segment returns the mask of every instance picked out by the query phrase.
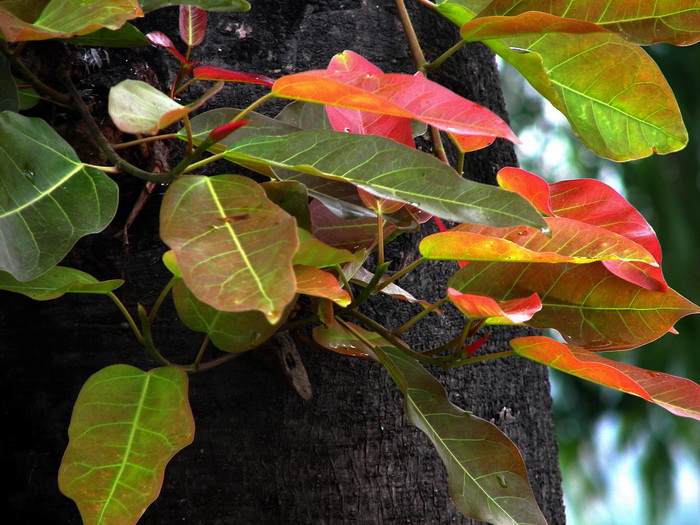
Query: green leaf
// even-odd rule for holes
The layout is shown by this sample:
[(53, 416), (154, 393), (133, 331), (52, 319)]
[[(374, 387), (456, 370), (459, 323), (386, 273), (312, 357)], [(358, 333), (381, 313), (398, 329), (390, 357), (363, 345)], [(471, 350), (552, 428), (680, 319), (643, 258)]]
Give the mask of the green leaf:
[(293, 181), (271, 181), (260, 184), (265, 191), (267, 196), (270, 200), (295, 218), (299, 227), (309, 231), (311, 230), (311, 223), (309, 207), (309, 200), (307, 188), (303, 184)]
[(39, 102), (40, 98), (38, 94), (34, 88), (14, 77), (13, 79), (17, 88), (19, 103), (19, 110), (21, 111), (33, 108)]
[(112, 30), (103, 28), (89, 34), (65, 40), (71, 44), (95, 47), (103, 47), (126, 48), (139, 47), (149, 45), (150, 43), (144, 34), (131, 24), (127, 23), (117, 30)]
[(294, 269), (296, 277), (297, 293), (329, 299), (342, 307), (346, 307), (351, 303), (351, 299), (349, 295), (340, 285), (337, 278), (332, 274), (314, 267), (299, 265), (294, 265)]
[(502, 16), (512, 17), (530, 11), (542, 12), (561, 17), (591, 22), (610, 31), (618, 33), (629, 41), (641, 45), (647, 45), (664, 42), (680, 45), (690, 45), (700, 40), (700, 6), (696, 0), (666, 0), (662, 2), (650, 2), (646, 0), (628, 0), (613, 2), (606, 0), (588, 0), (584, 3), (570, 0), (552, 0), (545, 2), (538, 0), (495, 0), (479, 13), (479, 17)]
[(295, 219), (269, 200), (260, 186), (245, 176), (221, 175), (212, 177), (188, 176), (180, 178), (170, 186), (165, 195), (161, 209), (161, 238), (173, 249), (186, 284), (198, 299), (219, 310), (234, 312), (249, 310), (261, 310), (273, 325), (281, 318), (286, 307), (294, 298), (296, 286), (291, 262), (298, 245)]
[(176, 368), (160, 368), (145, 372), (127, 365), (113, 365), (101, 370), (89, 378), (81, 390), (75, 405), (69, 429), (70, 441), (63, 458), (59, 473), (59, 486), (62, 492), (76, 502), (86, 525), (116, 523), (123, 525), (135, 524), (159, 493), (163, 482), (165, 466), (174, 455), (192, 442), (194, 435), (194, 422), (188, 401), (188, 381), (186, 373)]
[(460, 32), (466, 41), (483, 40), (497, 53), (519, 70), (536, 89), (567, 117), (574, 131), (586, 146), (601, 156), (619, 161), (641, 158), (656, 153), (663, 154), (679, 150), (687, 144), (687, 132), (672, 91), (654, 61), (638, 46), (628, 43), (620, 36), (589, 23), (530, 12), (513, 17), (477, 18), (463, 26)]
[(132, 80), (125, 80), (111, 88), (109, 93), (108, 112), (114, 123), (121, 131), (134, 134), (141, 133), (155, 134), (159, 130), (169, 126), (182, 118), (193, 110), (195, 106), (183, 106), (152, 86), (142, 81)]
[(244, 0), (182, 0), (178, 1), (168, 0), (140, 0), (140, 4), (143, 10), (147, 12), (164, 7), (176, 5), (188, 5), (195, 6), (208, 11), (221, 12), (244, 12), (250, 10), (250, 4)]
[(347, 250), (333, 247), (315, 238), (305, 230), (298, 230), (299, 238), (301, 242), (298, 250), (293, 259), (293, 264), (309, 266), (320, 268), (332, 267), (347, 262), (356, 262), (357, 258), (354, 254)]
[(614, 275), (600, 262), (580, 265), (567, 263), (557, 264), (537, 263), (471, 262), (453, 276), (447, 285), (463, 293), (486, 296), (499, 302), (525, 297), (537, 292), (543, 307), (525, 324), (537, 328), (555, 328), (569, 342), (593, 351), (609, 351), (630, 349), (652, 341), (664, 335), (679, 318), (700, 312), (700, 308), (670, 288), (663, 292), (647, 290)]
[(7, 58), (4, 54), (0, 54), (0, 111), (13, 111), (15, 112), (19, 110), (19, 98), (17, 88), (13, 78), (9, 62)]
[(239, 353), (259, 346), (272, 336), (287, 317), (295, 303), (291, 302), (277, 323), (270, 325), (265, 315), (256, 310), (236, 312), (225, 312), (214, 308), (198, 300), (180, 278), (175, 283), (173, 289), (173, 298), (179, 317), (188, 328), (195, 331), (207, 333), (215, 346), (224, 351), (232, 353)]
[(45, 121), (5, 111), (0, 114), (0, 270), (8, 271), (18, 280), (27, 281), (37, 277), (59, 262), (79, 238), (87, 234), (102, 231), (111, 220), (117, 208), (117, 185), (101, 171), (82, 164), (73, 150)]
[(449, 401), (442, 385), (417, 362), (390, 346), (375, 349), (377, 355), (405, 397), (405, 410), (410, 422), (425, 433), (436, 448), (447, 469), (452, 499), (461, 513), (472, 518), (498, 525), (535, 524), (547, 525), (545, 519), (538, 507), (529, 484), (526, 468), (521, 455), (516, 446), (494, 425), (458, 408)]
[(0, 31), (9, 42), (33, 40), (42, 40), (54, 38), (64, 38), (91, 33), (100, 28), (119, 29), (126, 21), (143, 15), (136, 0), (26, 0), (22, 1), (0, 1)]
[(317, 130), (322, 129), (331, 130), (333, 129), (329, 121), (325, 106), (313, 103), (301, 101), (294, 101), (285, 106), (275, 118), (275, 119), (303, 130)]
[(545, 226), (541, 216), (520, 196), (497, 188), (463, 179), (451, 168), (432, 156), (404, 146), (386, 138), (321, 130), (296, 132), (282, 136), (253, 137), (236, 142), (226, 151), (226, 157), (235, 162), (253, 162), (293, 170), (323, 178), (351, 183), (361, 187), (378, 196), (412, 204), (434, 215), (450, 220), (504, 226), (509, 225), (528, 224), (540, 228)]
[(19, 281), (6, 272), (0, 271), (0, 290), (4, 290), (22, 294), (35, 300), (48, 300), (57, 298), (67, 293), (82, 293), (107, 294), (118, 288), (125, 282), (121, 279), (104, 281), (99, 281), (87, 273), (68, 267), (55, 266), (40, 276), (29, 281)]

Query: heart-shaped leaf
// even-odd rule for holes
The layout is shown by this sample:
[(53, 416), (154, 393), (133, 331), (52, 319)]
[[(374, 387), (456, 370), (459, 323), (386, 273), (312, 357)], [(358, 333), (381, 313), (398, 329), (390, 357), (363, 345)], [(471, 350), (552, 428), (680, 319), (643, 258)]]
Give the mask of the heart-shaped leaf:
[(275, 81), (272, 91), (274, 96), (311, 102), (421, 121), (444, 131), (462, 135), (501, 137), (518, 143), (517, 138), (502, 119), (487, 109), (457, 95), (448, 89), (423, 77), (400, 74), (369, 74), (361, 72), (316, 70), (285, 76)]
[(543, 307), (527, 324), (536, 328), (554, 328), (573, 344), (595, 351), (625, 350), (650, 342), (664, 335), (678, 319), (687, 315), (700, 312), (698, 307), (669, 288), (665, 293), (647, 290), (614, 276), (599, 262), (582, 265), (531, 263), (472, 262), (454, 275), (448, 285), (463, 293), (487, 296), (499, 302), (525, 297), (537, 292)]
[(696, 0), (677, 0), (653, 3), (646, 0), (626, 0), (622, 2), (611, 2), (607, 0), (588, 0), (584, 3), (570, 0), (553, 0), (545, 2), (538, 0), (494, 0), (480, 13), (478, 17), (503, 16), (511, 17), (530, 11), (536, 11), (567, 18), (591, 22), (608, 30), (618, 33), (631, 42), (642, 45), (648, 45), (661, 42), (671, 43), (677, 45), (690, 45), (700, 40), (700, 7)]
[(37, 278), (27, 281), (18, 281), (9, 273), (0, 271), (0, 289), (22, 294), (35, 300), (48, 300), (60, 297), (66, 293), (84, 293), (107, 294), (118, 288), (125, 282), (121, 279), (104, 281), (99, 281), (87, 273), (68, 267), (55, 266)]
[(17, 280), (26, 281), (36, 278), (58, 263), (72, 247), (77, 240), (87, 234), (99, 232), (109, 224), (116, 210), (118, 195), (117, 185), (102, 172), (81, 163), (72, 148), (43, 119), (23, 117), (15, 112), (0, 112), (0, 270), (9, 271)]
[(88, 2), (77, 0), (25, 0), (20, 2), (16, 1), (8, 1), (0, 2), (0, 29), (6, 40), (11, 42), (33, 40), (44, 40), (52, 38), (64, 38), (91, 33), (101, 28), (119, 29), (126, 21), (143, 15), (138, 2), (134, 0), (92, 0)]
[(165, 195), (161, 209), (161, 238), (173, 249), (186, 284), (198, 299), (219, 310), (238, 312), (248, 310), (261, 310), (272, 324), (276, 323), (294, 297), (296, 289), (294, 273), (291, 262), (298, 245), (295, 220), (268, 199), (260, 186), (247, 177), (232, 175), (210, 176), (187, 176), (179, 179), (171, 185)]
[(346, 307), (351, 303), (351, 299), (348, 293), (340, 286), (337, 278), (330, 273), (311, 266), (295, 265), (294, 270), (296, 277), (296, 291), (302, 294), (329, 299), (342, 307)]
[(166, 465), (175, 454), (192, 442), (194, 435), (194, 422), (188, 401), (188, 381), (186, 372), (172, 367), (155, 369), (147, 372), (125, 365), (114, 365), (103, 369), (90, 377), (81, 390), (74, 408), (69, 429), (70, 441), (63, 458), (59, 473), (59, 486), (62, 492), (77, 503), (84, 523), (89, 524), (119, 523), (126, 525), (135, 524), (160, 492)]
[(142, 81), (127, 79), (112, 87), (109, 94), (108, 111), (115, 125), (122, 131), (133, 134), (140, 133), (154, 134), (176, 122), (195, 109), (195, 106), (183, 106), (152, 86)]
[(430, 155), (407, 147), (387, 138), (319, 130), (294, 133), (282, 136), (253, 137), (236, 142), (226, 151), (226, 157), (235, 162), (256, 162), (278, 168), (290, 169), (323, 178), (351, 183), (364, 188), (377, 196), (408, 203), (437, 216), (460, 222), (473, 222), (498, 226), (529, 224), (539, 228), (544, 226), (541, 216), (519, 195), (490, 186), (463, 179), (447, 165)]
[(190, 5), (181, 5), (179, 13), (179, 27), (181, 40), (191, 47), (197, 46), (203, 42), (205, 34), (207, 22), (207, 13), (203, 9)]
[(498, 228), (469, 224), (460, 225), (448, 231), (431, 235), (423, 239), (420, 244), (420, 251), (423, 256), (432, 259), (465, 260), (486, 260), (515, 262), (584, 263), (613, 260), (636, 261), (656, 264), (653, 256), (637, 243), (606, 229), (562, 217), (544, 218), (550, 230), (550, 236), (534, 228), (522, 226), (511, 228)]
[(628, 43), (620, 36), (586, 22), (555, 17), (538, 13), (529, 12), (511, 17), (478, 18), (462, 26), (461, 33), (466, 40), (486, 40), (493, 49), (521, 72), (536, 89), (567, 117), (574, 131), (586, 146), (601, 156), (619, 161), (641, 158), (656, 153), (669, 153), (683, 148), (687, 142), (687, 132), (671, 89), (653, 60), (638, 46)]
[(415, 360), (407, 357), (398, 350), (390, 347), (376, 348), (376, 354), (405, 397), (405, 411), (410, 422), (425, 433), (434, 445), (447, 469), (453, 502), (461, 513), (472, 518), (498, 525), (528, 524), (543, 525), (547, 522), (538, 507), (530, 486), (524, 461), (516, 446), (494, 425), (458, 408), (450, 402), (442, 385)]
[(486, 319), (489, 324), (521, 324), (530, 320), (535, 313), (541, 310), (542, 306), (537, 293), (525, 298), (506, 301), (499, 303), (489, 297), (467, 294), (463, 294), (452, 288), (448, 288), (448, 296), (454, 305), (470, 320)]
[(546, 337), (533, 336), (513, 339), (510, 343), (517, 354), (559, 370), (608, 387), (641, 397), (664, 408), (675, 415), (692, 418), (700, 420), (700, 386), (692, 381), (667, 374), (643, 369), (624, 363), (611, 360), (589, 351), (572, 345), (566, 345)]

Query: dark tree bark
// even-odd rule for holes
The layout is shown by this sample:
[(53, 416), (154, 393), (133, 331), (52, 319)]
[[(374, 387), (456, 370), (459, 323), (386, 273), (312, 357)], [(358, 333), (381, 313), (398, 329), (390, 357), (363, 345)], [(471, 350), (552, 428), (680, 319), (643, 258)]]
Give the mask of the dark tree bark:
[[(301, 351), (315, 395), (305, 402), (251, 352), (216, 370), (191, 377), (191, 401), (197, 426), (195, 443), (176, 456), (168, 466), (161, 496), (142, 517), (142, 524), (189, 523), (197, 524), (428, 523), (474, 523), (460, 515), (451, 503), (444, 468), (426, 437), (408, 424), (403, 414), (402, 397), (380, 366), (305, 347)], [(156, 365), (146, 357), (113, 305), (100, 297), (73, 296), (38, 304), (12, 294), (0, 295), (0, 350), (2, 354), (2, 400), (5, 429), (2, 462), (12, 523), (81, 523), (76, 506), (58, 492), (56, 477), (67, 434), (72, 405), (83, 382), (95, 371), (113, 363), (126, 363), (146, 369)], [(276, 76), (306, 69), (324, 68), (333, 54), (348, 49), (357, 51), (386, 71), (412, 73), (410, 54), (391, 0), (348, 2), (337, 0), (256, 0), (250, 13), (211, 15), (206, 44), (198, 49), (202, 62)], [(551, 525), (563, 524), (564, 518), (547, 370), (529, 361), (514, 357), (447, 372), (434, 370), (459, 406), (495, 423), (518, 445), (525, 459), (536, 498)], [(157, 190), (130, 230), (128, 250), (115, 238), (142, 186), (131, 180), (122, 184), (122, 203), (118, 217), (106, 232), (82, 241), (66, 261), (101, 278), (126, 277), (130, 283), (119, 293), (132, 308), (137, 301), (150, 306), (168, 277), (159, 260), (164, 248), (158, 238), (157, 209), (162, 189)], [(434, 79), (505, 117), (494, 56), (482, 45), (469, 45), (446, 63)], [(162, 51), (110, 51), (111, 62), (79, 79), (78, 87), (100, 95), (122, 78), (147, 75), (165, 85), (171, 80), (173, 63)], [(161, 313), (156, 328), (157, 345), (168, 356), (191, 356), (202, 338), (180, 327), (171, 306)], [(423, 9), (415, 9), (414, 20), (428, 58), (434, 58), (457, 41), (457, 29)], [(492, 184), (499, 167), (517, 164), (511, 145), (499, 140), (493, 147), (469, 156), (466, 170), (469, 177)], [(454, 268), (438, 263), (423, 265), (417, 274), (401, 283), (415, 295), (436, 301)], [(458, 316), (449, 311), (408, 334), (407, 340), (419, 351), (443, 341), (460, 329)], [(416, 311), (382, 298), (372, 302), (370, 313), (392, 328)], [(216, 104), (242, 108), (261, 92), (253, 86), (228, 87)], [(176, 36), (176, 8), (151, 14), (146, 26)], [(406, 261), (415, 256), (416, 239), (405, 238), (393, 247), (389, 258)], [(504, 351), (515, 330), (496, 330), (486, 351)], [(222, 174), (237, 171), (232, 165), (219, 165)]]

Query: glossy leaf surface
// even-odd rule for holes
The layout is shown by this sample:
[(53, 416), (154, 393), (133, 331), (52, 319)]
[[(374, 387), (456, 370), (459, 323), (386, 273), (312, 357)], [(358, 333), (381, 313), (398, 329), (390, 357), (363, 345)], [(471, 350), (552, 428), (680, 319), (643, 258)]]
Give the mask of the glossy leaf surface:
[(448, 472), (451, 496), (456, 506), (462, 514), (488, 523), (510, 525), (522, 523), (544, 525), (546, 521), (536, 503), (530, 487), (524, 461), (516, 446), (494, 425), (458, 408), (450, 402), (442, 385), (417, 362), (391, 347), (377, 348), (377, 355), (405, 397), (405, 411), (410, 422), (425, 433), (436, 448)]
[(530, 11), (538, 11), (562, 17), (590, 22), (621, 35), (631, 42), (642, 45), (648, 45), (661, 42), (671, 43), (677, 45), (690, 45), (700, 40), (700, 6), (696, 0), (675, 0), (659, 2), (650, 2), (646, 0), (626, 0), (622, 2), (611, 2), (607, 0), (588, 0), (584, 3), (570, 0), (552, 0), (545, 2), (538, 0), (495, 0), (479, 13), (479, 17), (498, 16), (513, 16)]
[(58, 263), (72, 247), (77, 240), (87, 234), (99, 232), (109, 224), (117, 208), (117, 185), (102, 172), (81, 163), (72, 148), (44, 120), (25, 117), (13, 112), (0, 112), (0, 269), (10, 272), (16, 279), (24, 281), (34, 279)]
[(700, 386), (692, 381), (667, 374), (643, 369), (627, 364), (607, 359), (600, 355), (572, 345), (567, 345), (545, 337), (534, 336), (513, 339), (510, 343), (517, 354), (578, 377), (624, 392), (635, 395), (664, 408), (675, 415), (692, 418), (700, 420)]
[[(373, 350), (374, 346), (386, 345), (387, 343), (379, 334), (372, 332), (352, 323), (345, 323), (349, 326), (362, 337), (362, 340), (356, 336), (353, 332), (340, 323), (336, 322), (329, 327), (318, 326), (313, 329), (313, 338), (315, 342), (328, 349), (341, 354), (378, 360)], [(372, 346), (366, 345), (368, 341)]]
[(295, 265), (294, 269), (296, 277), (296, 291), (302, 294), (329, 299), (341, 306), (345, 307), (349, 305), (351, 301), (349, 294), (341, 287), (336, 277), (332, 274), (314, 267), (301, 265)]
[(134, 134), (139, 133), (146, 133), (153, 134), (179, 120), (195, 108), (181, 105), (149, 84), (142, 81), (132, 80), (125, 80), (110, 89), (109, 97), (108, 112), (114, 123), (121, 131)]
[(318, 268), (332, 267), (344, 263), (356, 261), (356, 257), (350, 251), (342, 249), (335, 248), (315, 238), (309, 233), (303, 230), (298, 230), (299, 239), (301, 243), (297, 252), (294, 257), (293, 262), (295, 264), (310, 266)]
[(205, 35), (207, 22), (207, 16), (206, 11), (197, 7), (190, 5), (181, 5), (179, 13), (179, 30), (181, 39), (189, 46), (198, 46), (203, 40)]
[(272, 94), (279, 97), (306, 101), (416, 120), (432, 125), (441, 130), (457, 134), (502, 137), (515, 142), (519, 141), (505, 122), (492, 112), (423, 77), (400, 74), (367, 74), (362, 72), (317, 70), (290, 75), (278, 79), (273, 86)]
[(106, 294), (118, 288), (125, 282), (121, 279), (104, 281), (99, 281), (87, 273), (68, 267), (55, 266), (37, 278), (27, 281), (19, 281), (6, 272), (0, 271), (0, 290), (4, 290), (22, 294), (35, 300), (48, 300), (60, 297), (66, 293), (85, 293)]
[(194, 435), (194, 422), (188, 400), (188, 381), (186, 372), (172, 367), (155, 369), (147, 372), (125, 365), (114, 365), (103, 369), (90, 377), (81, 390), (74, 408), (69, 429), (70, 441), (63, 458), (59, 474), (59, 486), (62, 492), (78, 504), (84, 524), (135, 524), (160, 492), (166, 465), (175, 454), (192, 442)]
[(130, 23), (126, 23), (119, 30), (100, 29), (89, 34), (68, 39), (66, 41), (72, 44), (96, 47), (105, 47), (124, 48), (139, 47), (148, 45), (149, 41), (143, 33)]
[(613, 275), (600, 263), (591, 263), (586, 265), (529, 263), (473, 262), (460, 270), (450, 281), (448, 285), (464, 293), (488, 296), (499, 302), (525, 297), (537, 292), (543, 307), (527, 324), (537, 328), (555, 328), (571, 343), (594, 351), (606, 351), (630, 349), (654, 340), (665, 334), (677, 320), (686, 315), (700, 312), (698, 307), (671, 289), (661, 292), (646, 290)]
[(198, 299), (220, 310), (238, 312), (248, 310), (259, 310), (266, 315), (270, 323), (276, 323), (295, 294), (295, 280), (291, 262), (298, 245), (295, 219), (268, 200), (260, 186), (247, 177), (232, 175), (222, 175), (213, 177), (193, 176), (183, 177), (171, 185), (166, 193), (161, 209), (161, 238), (173, 249), (186, 284)]
[(256, 137), (239, 141), (229, 148), (226, 157), (233, 161), (254, 161), (276, 167), (299, 171), (319, 177), (347, 182), (360, 186), (378, 196), (411, 204), (433, 214), (450, 220), (500, 225), (529, 224), (542, 227), (542, 219), (530, 205), (518, 195), (489, 186), (462, 179), (450, 168), (434, 157), (399, 144), (387, 138), (326, 131), (304, 131), (281, 136)]
[[(370, 249), (376, 244), (378, 231), (376, 218), (367, 217), (352, 219), (344, 219), (339, 217), (323, 204), (313, 200), (310, 206), (310, 210), (314, 236), (328, 245), (338, 248), (347, 250), (353, 253), (363, 248)], [(392, 225), (385, 225), (384, 230), (384, 235), (387, 239), (397, 228)]]
[(264, 314), (256, 310), (236, 312), (225, 312), (214, 308), (196, 298), (180, 278), (175, 283), (173, 289), (173, 298), (178, 315), (185, 325), (192, 330), (207, 333), (215, 346), (221, 350), (232, 353), (239, 353), (257, 347), (270, 338), (287, 316), (292, 307), (292, 303), (276, 324), (270, 324)]
[(143, 15), (138, 2), (134, 0), (92, 0), (88, 2), (77, 0), (26, 0), (22, 1), (0, 1), (0, 31), (9, 42), (33, 40), (44, 40), (52, 38), (64, 38), (91, 33), (103, 27), (110, 29), (119, 29), (126, 21)]
[(481, 319), (487, 319), (489, 324), (519, 324), (527, 322), (537, 312), (542, 309), (542, 305), (536, 293), (528, 297), (506, 301), (499, 303), (488, 297), (461, 293), (454, 289), (448, 288), (448, 296), (453, 304), (470, 320)]
[(272, 86), (275, 81), (271, 78), (261, 75), (230, 70), (226, 68), (214, 66), (200, 66), (193, 69), (193, 76), (198, 79), (203, 80), (208, 80), (234, 82), (239, 82), (257, 84)]
[(142, 8), (145, 12), (169, 6), (180, 5), (192, 5), (208, 11), (223, 12), (244, 12), (250, 10), (250, 4), (244, 0), (138, 0)]
[(178, 60), (182, 64), (189, 64), (189, 62), (177, 49), (170, 38), (162, 32), (156, 31), (146, 33), (145, 38), (153, 45), (164, 48), (171, 52)]

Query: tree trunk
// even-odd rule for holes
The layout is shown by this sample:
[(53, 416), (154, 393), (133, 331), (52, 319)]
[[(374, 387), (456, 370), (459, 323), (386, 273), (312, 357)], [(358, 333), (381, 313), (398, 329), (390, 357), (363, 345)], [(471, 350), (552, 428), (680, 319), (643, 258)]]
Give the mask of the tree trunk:
[[(140, 523), (244, 524), (387, 523), (474, 523), (457, 512), (450, 500), (444, 466), (425, 436), (405, 421), (401, 394), (379, 365), (305, 347), (301, 351), (313, 390), (313, 398), (306, 402), (250, 352), (216, 370), (191, 377), (191, 401), (197, 427), (196, 440), (169, 463), (161, 496), (147, 511)], [(3, 356), (2, 399), (6, 427), (1, 466), (9, 485), (11, 523), (81, 523), (76, 506), (58, 492), (56, 477), (67, 434), (72, 405), (83, 382), (95, 371), (113, 363), (126, 363), (145, 369), (153, 366), (112, 304), (103, 298), (78, 295), (39, 304), (11, 294), (0, 295), (0, 350)], [(205, 45), (195, 50), (203, 63), (277, 76), (307, 69), (324, 68), (334, 54), (347, 49), (360, 53), (385, 71), (412, 73), (411, 57), (392, 1), (346, 2), (339, 0), (254, 0), (250, 13), (211, 15)], [(457, 405), (497, 424), (522, 451), (537, 500), (551, 525), (565, 523), (546, 369), (516, 356), (437, 374)], [(158, 238), (157, 210), (161, 195), (153, 195), (130, 230), (128, 251), (112, 236), (122, 227), (141, 185), (131, 181), (122, 185), (122, 203), (118, 217), (104, 233), (81, 241), (67, 262), (102, 279), (125, 276), (130, 284), (118, 292), (132, 308), (137, 301), (150, 306), (168, 277), (159, 260), (164, 248)], [(444, 65), (433, 79), (505, 117), (494, 56), (482, 45), (468, 45)], [(78, 87), (103, 95), (111, 84), (150, 69), (164, 86), (172, 79), (172, 61), (162, 50), (110, 51), (111, 61), (85, 78)], [(167, 356), (191, 356), (201, 342), (200, 334), (192, 334), (179, 325), (171, 305), (160, 313), (155, 329), (156, 344)], [(457, 29), (423, 8), (413, 10), (414, 21), (428, 58), (434, 58), (457, 41)], [(469, 178), (492, 183), (499, 167), (517, 163), (511, 145), (499, 140), (494, 146), (469, 156), (465, 169)], [(460, 329), (459, 317), (449, 310), (444, 317), (433, 316), (405, 337), (416, 351), (435, 346)], [(432, 262), (401, 284), (416, 296), (429, 300), (438, 300), (454, 267)], [(367, 311), (392, 328), (416, 311), (379, 298)], [(228, 86), (215, 104), (242, 108), (261, 92), (253, 86)], [(146, 28), (177, 36), (176, 8), (151, 13)], [(405, 238), (394, 247), (388, 258), (406, 261), (416, 256), (416, 239)], [(500, 329), (493, 332), (486, 351), (503, 351), (516, 330)], [(236, 172), (234, 165), (219, 165), (220, 173)]]

